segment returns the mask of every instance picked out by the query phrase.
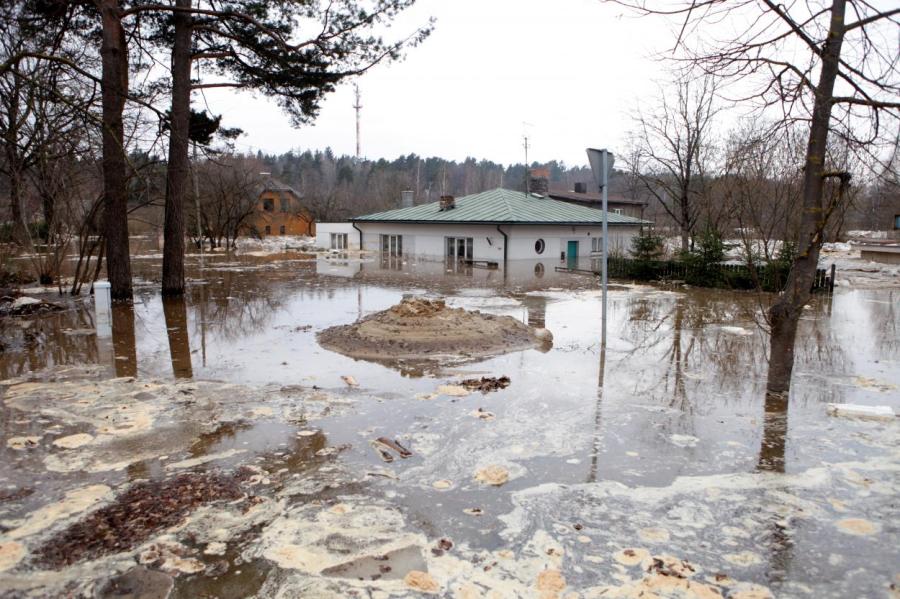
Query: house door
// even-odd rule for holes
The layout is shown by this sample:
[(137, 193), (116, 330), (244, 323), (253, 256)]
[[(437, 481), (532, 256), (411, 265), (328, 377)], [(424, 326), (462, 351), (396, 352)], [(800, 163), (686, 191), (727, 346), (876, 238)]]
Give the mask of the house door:
[(446, 255), (448, 259), (455, 260), (473, 260), (473, 238), (466, 238), (446, 237)]
[(402, 256), (402, 235), (381, 235), (382, 254), (389, 256)]
[(567, 241), (567, 253), (566, 251), (567, 266), (570, 268), (574, 268), (577, 266), (578, 256), (578, 249), (579, 241)]

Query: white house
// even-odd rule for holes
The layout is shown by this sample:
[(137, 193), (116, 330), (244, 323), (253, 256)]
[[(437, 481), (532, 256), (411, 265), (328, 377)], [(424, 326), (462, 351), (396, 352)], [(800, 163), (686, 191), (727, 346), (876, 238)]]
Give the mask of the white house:
[[(555, 200), (544, 196), (499, 188), (455, 199), (446, 195), (440, 202), (401, 208), (359, 217), (351, 220), (362, 248), (389, 256), (412, 256), (436, 259), (453, 259), (500, 264), (513, 260), (559, 260), (571, 263), (600, 253), (602, 241), (602, 210)], [(609, 252), (625, 252), (630, 248), (631, 238), (639, 234), (641, 226), (649, 223), (633, 217), (609, 213)]]
[(359, 250), (359, 242), (358, 231), (354, 229), (352, 224), (348, 222), (340, 222), (336, 223), (317, 223), (316, 228), (316, 247), (325, 249), (340, 250)]

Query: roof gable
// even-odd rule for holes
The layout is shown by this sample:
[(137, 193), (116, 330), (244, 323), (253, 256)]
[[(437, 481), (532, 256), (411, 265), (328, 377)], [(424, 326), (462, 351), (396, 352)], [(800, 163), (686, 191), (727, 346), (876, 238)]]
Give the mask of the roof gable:
[[(438, 202), (391, 210), (358, 217), (350, 220), (356, 222), (461, 223), (512, 224), (600, 224), (603, 218), (602, 210), (555, 200), (549, 198), (501, 188), (457, 198), (453, 209), (440, 211)], [(646, 221), (610, 212), (607, 219), (610, 224), (629, 225), (650, 224)]]

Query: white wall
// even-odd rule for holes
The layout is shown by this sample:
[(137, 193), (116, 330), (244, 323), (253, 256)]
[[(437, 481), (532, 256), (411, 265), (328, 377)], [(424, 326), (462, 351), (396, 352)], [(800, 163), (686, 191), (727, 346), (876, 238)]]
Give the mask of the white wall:
[(316, 247), (327, 249), (331, 249), (331, 242), (330, 237), (331, 233), (346, 233), (348, 237), (348, 249), (355, 250), (359, 250), (359, 232), (353, 228), (352, 223), (316, 223)]
[(380, 234), (403, 235), (403, 255), (437, 259), (445, 258), (446, 237), (472, 237), (474, 259), (502, 262), (504, 239), (495, 226), (485, 225), (448, 225), (438, 224), (432, 225), (373, 223), (357, 223), (364, 232), (363, 241), (364, 250), (380, 251)]
[[(502, 263), (504, 238), (494, 225), (470, 225), (358, 223), (359, 228), (364, 231), (363, 248), (372, 251), (380, 251), (380, 234), (403, 235), (403, 255), (437, 259), (445, 258), (445, 237), (473, 237), (474, 260), (487, 260)], [(507, 234), (509, 246), (508, 260), (559, 260), (561, 252), (566, 252), (568, 240), (579, 241), (578, 257), (587, 257), (591, 256), (592, 238), (602, 238), (602, 226), (576, 226), (502, 225), (501, 229)], [(639, 226), (609, 226), (609, 252), (627, 253), (631, 238), (639, 233)], [(542, 254), (536, 254), (535, 245), (538, 239), (544, 239), (545, 248)]]

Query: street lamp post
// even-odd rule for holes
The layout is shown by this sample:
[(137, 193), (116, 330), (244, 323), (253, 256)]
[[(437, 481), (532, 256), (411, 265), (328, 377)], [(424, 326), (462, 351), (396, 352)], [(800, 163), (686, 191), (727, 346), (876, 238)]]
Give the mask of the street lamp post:
[(587, 153), (594, 178), (601, 191), (602, 197), (602, 307), (602, 332), (601, 343), (604, 350), (606, 345), (607, 317), (608, 265), (608, 174), (614, 164), (614, 155), (605, 149), (588, 148)]

